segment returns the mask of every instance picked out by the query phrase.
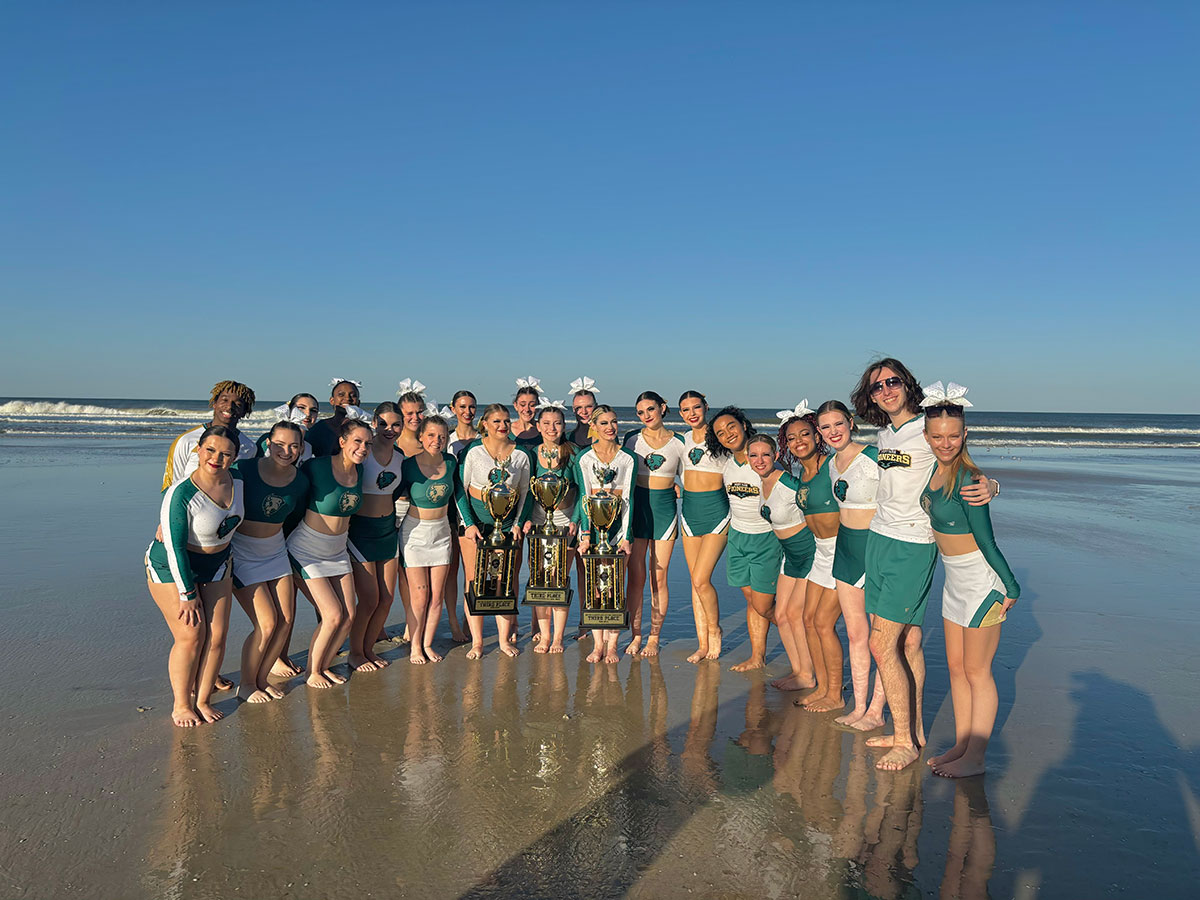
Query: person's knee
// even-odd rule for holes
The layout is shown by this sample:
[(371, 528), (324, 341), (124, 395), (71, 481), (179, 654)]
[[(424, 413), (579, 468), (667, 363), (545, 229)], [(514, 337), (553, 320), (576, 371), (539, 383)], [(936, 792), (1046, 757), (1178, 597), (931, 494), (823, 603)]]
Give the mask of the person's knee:
[(873, 658), (881, 665), (894, 659), (897, 650), (894, 636), (886, 634), (877, 629), (870, 634), (869, 647)]
[(193, 652), (198, 652), (203, 645), (207, 635), (207, 629), (203, 622), (197, 625), (185, 627), (175, 631), (175, 644), (182, 650)]
[(990, 663), (982, 660), (970, 660), (964, 659), (961, 664), (963, 673), (972, 687), (986, 686), (992, 682), (992, 669)]
[(806, 629), (814, 629), (817, 624), (817, 613), (815, 608), (806, 608), (802, 620)]
[(956, 678), (961, 678), (966, 676), (966, 671), (963, 659), (960, 655), (955, 655), (947, 654), (947, 668), (951, 677)]
[(922, 634), (920, 628), (914, 627), (910, 627), (907, 631), (904, 638), (904, 649), (906, 654), (911, 654), (915, 652), (920, 651), (922, 643)]

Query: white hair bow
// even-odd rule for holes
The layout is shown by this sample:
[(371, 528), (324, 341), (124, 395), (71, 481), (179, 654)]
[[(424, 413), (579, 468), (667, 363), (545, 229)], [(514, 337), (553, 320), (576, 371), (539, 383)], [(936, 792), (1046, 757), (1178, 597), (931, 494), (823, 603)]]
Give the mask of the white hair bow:
[(356, 380), (347, 378), (342, 378), (338, 377), (331, 380), (330, 385), (331, 388), (335, 388), (342, 383), (349, 383), (353, 385), (357, 388), (361, 389), (362, 383)]
[(565, 406), (563, 401), (559, 400), (551, 400), (543, 396), (537, 407), (538, 410), (545, 409), (556, 409), (561, 411), (565, 411)]
[(786, 421), (794, 417), (800, 418), (806, 415), (811, 415), (814, 411), (807, 406), (807, 398), (805, 398), (791, 410), (780, 410), (775, 415), (782, 421)]
[(571, 382), (569, 388), (569, 393), (573, 395), (582, 392), (594, 392), (598, 391), (594, 380), (586, 375)]
[(922, 408), (938, 405), (955, 405), (967, 408), (972, 407), (972, 403), (964, 398), (969, 388), (950, 381), (946, 387), (940, 380), (924, 388), (925, 398), (920, 404)]
[(427, 388), (424, 384), (415, 379), (406, 379), (399, 381), (399, 386), (398, 395), (402, 395), (406, 393), (413, 393), (420, 394)]
[(540, 386), (540, 380), (531, 375), (526, 378), (517, 378), (516, 383), (518, 389), (533, 388), (539, 395), (545, 393)]
[(425, 417), (431, 417), (439, 415), (439, 408), (435, 400), (427, 400), (425, 406), (425, 412), (424, 410)]
[(283, 404), (270, 410), (275, 417), (276, 422), (286, 421), (298, 424), (302, 424), (307, 417), (305, 412), (298, 408), (290, 408), (288, 404)]
[(359, 406), (347, 405), (343, 407), (344, 413), (346, 419), (361, 421), (369, 424), (372, 420), (372, 416)]
[(457, 415), (449, 406), (443, 405), (440, 409), (437, 414), (448, 421), (453, 422), (457, 420)]

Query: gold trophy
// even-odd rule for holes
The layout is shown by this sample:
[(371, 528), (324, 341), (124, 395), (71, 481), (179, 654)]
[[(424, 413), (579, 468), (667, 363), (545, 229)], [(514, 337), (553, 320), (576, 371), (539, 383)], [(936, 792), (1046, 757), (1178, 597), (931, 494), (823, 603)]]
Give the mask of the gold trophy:
[[(599, 491), (584, 498), (591, 531), (594, 549), (582, 554), (584, 565), (584, 589), (581, 606), (580, 627), (595, 629), (625, 629), (628, 625), (625, 591), (626, 556), (615, 551), (609, 540), (608, 531), (618, 519), (624, 502), (622, 496), (603, 486)], [(596, 473), (602, 486), (612, 480), (612, 469), (596, 469)]]
[(482, 501), (494, 521), (490, 535), (486, 539), (478, 541), (473, 584), (465, 596), (471, 615), (509, 615), (517, 613), (517, 593), (516, 588), (518, 561), (515, 541), (502, 525), (518, 501), (518, 493), (506, 484), (507, 470), (499, 466), (489, 476), (490, 484), (482, 490)]
[(547, 472), (532, 479), (529, 486), (534, 498), (546, 514), (545, 524), (531, 532), (528, 541), (529, 578), (523, 605), (569, 607), (572, 595), (569, 580), (567, 549), (568, 543), (567, 529), (553, 525), (553, 514), (571, 488), (567, 479), (553, 472)]

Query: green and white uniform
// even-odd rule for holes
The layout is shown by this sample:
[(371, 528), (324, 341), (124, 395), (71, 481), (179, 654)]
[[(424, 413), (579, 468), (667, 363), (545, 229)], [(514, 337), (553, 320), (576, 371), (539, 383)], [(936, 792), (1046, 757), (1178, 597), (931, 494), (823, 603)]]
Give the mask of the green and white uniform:
[[(560, 456), (561, 467), (553, 469), (542, 464), (539, 452), (540, 445), (524, 448), (529, 458), (531, 475), (530, 480), (544, 474), (555, 474), (567, 480), (568, 488), (559, 504), (552, 513), (552, 524), (560, 528), (568, 526), (574, 519), (579, 493), (579, 485), (575, 482), (570, 459), (563, 461)], [(534, 497), (531, 489), (527, 497), (525, 519), (537, 527), (545, 526), (546, 513)], [(564, 442), (559, 451), (564, 455), (567, 449), (574, 451), (571, 456), (577, 455), (579, 451), (569, 442)]]
[[(198, 584), (218, 582), (226, 577), (230, 538), (242, 520), (244, 513), (244, 497), (242, 479), (232, 471), (232, 498), (228, 507), (220, 507), (188, 477), (174, 483), (164, 491), (160, 509), (161, 540), (154, 540), (147, 549), (144, 559), (149, 580), (160, 584), (175, 583), (183, 602), (198, 599)], [(200, 547), (204, 552), (191, 549)]]
[(726, 565), (728, 583), (735, 587), (748, 587), (757, 592), (774, 595), (781, 567), (782, 549), (780, 541), (774, 536), (772, 523), (763, 516), (761, 510), (762, 479), (748, 463), (739, 463), (732, 454), (723, 464), (724, 492), (728, 499), (730, 524)]
[[(381, 562), (396, 558), (399, 545), (396, 513), (394, 509), (382, 516), (366, 516), (356, 513), (351, 519), (348, 534), (348, 549), (352, 559), (360, 563)], [(404, 454), (393, 446), (392, 457), (386, 465), (378, 463), (373, 452), (369, 452), (363, 464), (362, 495), (395, 496), (399, 487)]]
[[(505, 530), (511, 530), (515, 524), (524, 522), (523, 516), (529, 484), (529, 456), (514, 445), (506, 460), (495, 461), (481, 441), (470, 444), (463, 453), (455, 488), (455, 498), (460, 521), (464, 529), (476, 525), (484, 535), (489, 534), (494, 521), (482, 501), (470, 495), (469, 491), (472, 487), (480, 491), (491, 484), (504, 483), (517, 493), (517, 501), (502, 525)], [(507, 468), (501, 468), (501, 463), (507, 463)]]
[[(799, 477), (796, 498), (797, 504), (806, 516), (839, 511), (839, 504), (833, 492), (828, 473), (831, 457), (826, 457), (822, 462), (816, 474), (810, 480), (805, 480), (802, 473)], [(816, 538), (814, 534), (815, 546), (815, 557), (807, 579), (825, 588), (835, 588), (835, 583), (832, 573), (836, 549), (836, 537)]]
[[(297, 469), (290, 483), (280, 487), (268, 484), (262, 478), (259, 471), (259, 460), (238, 461), (232, 468), (243, 481), (245, 521), (278, 524), (282, 525), (295, 510), (303, 507), (309, 487), (307, 476)], [(232, 536), (231, 553), (234, 586), (240, 588), (271, 581), (290, 575), (292, 570), (287, 551), (283, 527), (276, 533), (267, 537), (255, 537), (236, 530)]]
[[(199, 466), (197, 451), (200, 437), (211, 425), (207, 424), (191, 429), (176, 438), (169, 449), (162, 487), (164, 491), (174, 483), (189, 477)], [(244, 432), (238, 431), (239, 446), (236, 460), (253, 459), (257, 453), (257, 446)]]
[(783, 559), (780, 573), (793, 578), (806, 579), (813, 565), (816, 544), (812, 533), (806, 526), (785, 539), (778, 534), (804, 524), (804, 514), (797, 504), (796, 492), (800, 484), (799, 479), (786, 471), (781, 473), (769, 495), (760, 497), (760, 516), (770, 524), (780, 543)]
[[(683, 534), (687, 536), (699, 536), (724, 533), (730, 524), (730, 513), (728, 497), (724, 489), (708, 491), (690, 491), (683, 487), (681, 494), (682, 500), (680, 518)], [(693, 471), (723, 474), (723, 462), (714, 459), (703, 442), (695, 442), (689, 429), (681, 435), (684, 447), (682, 466), (683, 472)]]
[[(306, 580), (342, 576), (353, 571), (347, 550), (348, 532), (332, 535), (322, 534), (301, 521), (289, 535), (286, 542), (293, 569)], [(333, 457), (314, 457), (301, 466), (301, 472), (310, 480), (305, 508), (323, 515), (345, 518), (352, 517), (361, 504), (363, 492), (363, 464), (355, 464), (357, 478), (354, 487), (345, 487), (338, 482), (332, 471)]]
[[(674, 487), (662, 488), (648, 488), (634, 485), (634, 506), (633, 537), (637, 539), (658, 540), (673, 540), (677, 533), (677, 501)], [(652, 447), (643, 435), (643, 429), (638, 429), (627, 434), (622, 445), (639, 459), (639, 472), (658, 477), (678, 478), (682, 474), (685, 449), (682, 436), (674, 434), (661, 449)]]
[(921, 496), (921, 508), (929, 515), (933, 531), (942, 534), (972, 534), (979, 549), (969, 553), (951, 556), (941, 555), (945, 570), (945, 582), (942, 604), (942, 617), (960, 626), (973, 628), (990, 626), (1004, 621), (1006, 616), (1001, 612), (1005, 598), (1019, 598), (1020, 587), (995, 541), (988, 506), (972, 506), (961, 498), (961, 488), (970, 480), (967, 470), (959, 469), (950, 498), (946, 497), (942, 489), (933, 490), (927, 485)]
[(449, 516), (453, 503), (458, 463), (452, 454), (442, 453), (445, 473), (436, 479), (423, 473), (415, 457), (405, 459), (402, 468), (399, 493), (410, 498), (411, 509), (442, 510), (444, 515), (434, 518), (422, 518), (409, 514), (403, 518), (401, 544), (405, 565), (409, 567), (424, 567), (449, 565), (452, 553), (452, 532)]
[[(633, 504), (634, 500), (633, 487), (636, 483), (638, 460), (634, 454), (620, 447), (610, 464), (603, 463), (597, 455), (594, 446), (573, 456), (571, 462), (572, 478), (579, 487), (579, 496), (574, 518), (582, 532), (591, 532), (592, 528), (585, 499), (604, 488), (619, 494), (623, 500), (620, 514), (609, 529), (608, 540), (614, 544), (632, 539)], [(599, 534), (593, 533), (589, 537), (593, 548), (598, 542)]]
[[(833, 492), (842, 509), (875, 509), (880, 470), (877, 463), (878, 449), (869, 445), (855, 455), (844, 472), (838, 472), (836, 457), (830, 462), (829, 471)], [(832, 573), (835, 580), (860, 588), (864, 588), (866, 567), (865, 559), (869, 528), (857, 529), (839, 525), (836, 541), (836, 551)]]
[(865, 603), (867, 612), (893, 622), (922, 625), (936, 560), (936, 549), (928, 515), (922, 510), (920, 498), (937, 462), (924, 437), (924, 415), (918, 415), (896, 428), (890, 425), (879, 430), (877, 444), (880, 475), (876, 496), (877, 510), (871, 522), (866, 549)]

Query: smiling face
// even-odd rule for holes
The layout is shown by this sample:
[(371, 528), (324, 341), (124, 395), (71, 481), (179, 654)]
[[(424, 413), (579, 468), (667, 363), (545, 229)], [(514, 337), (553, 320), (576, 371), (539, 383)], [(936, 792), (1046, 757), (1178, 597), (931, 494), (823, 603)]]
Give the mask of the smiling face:
[(405, 423), (403, 417), (393, 412), (385, 412), (376, 416), (374, 420), (376, 435), (386, 443), (393, 443), (403, 431)]
[(412, 433), (416, 433), (423, 418), (424, 408), (420, 402), (410, 400), (399, 403), (403, 422), (403, 430)]
[(269, 456), (281, 465), (294, 465), (298, 460), (302, 452), (303, 441), (295, 429), (284, 427), (276, 427), (271, 433), (269, 440)]
[(594, 395), (584, 392), (576, 393), (572, 402), (573, 410), (578, 423), (581, 424), (587, 423), (596, 406)]
[(785, 436), (786, 443), (788, 450), (793, 457), (802, 460), (806, 459), (815, 453), (818, 445), (814, 431), (811, 425), (803, 420), (798, 420), (788, 426)]
[(443, 421), (431, 419), (423, 427), (419, 440), (424, 451), (435, 457), (440, 457), (448, 444), (448, 430)]
[(245, 409), (243, 403), (233, 391), (222, 391), (211, 404), (213, 412), (212, 424), (236, 429), (238, 423), (245, 414)]
[(891, 368), (884, 366), (873, 372), (870, 378), (870, 398), (887, 416), (896, 416), (907, 408), (908, 400), (908, 395), (902, 383), (900, 376)]
[(464, 395), (454, 402), (452, 407), (459, 423), (465, 428), (471, 428), (476, 413), (477, 405), (475, 400), (471, 396)]
[(962, 452), (967, 432), (963, 418), (955, 416), (938, 416), (933, 418), (926, 418), (924, 431), (927, 442), (939, 462), (947, 465), (953, 462)]
[(236, 457), (237, 448), (232, 441), (227, 438), (214, 435), (210, 435), (197, 447), (198, 469), (213, 475), (229, 469)]
[(636, 407), (636, 414), (646, 428), (655, 429), (661, 426), (662, 420), (666, 410), (665, 404), (659, 404), (652, 400), (646, 399), (639, 402)]
[(841, 449), (850, 443), (852, 434), (852, 425), (848, 418), (838, 410), (831, 410), (819, 415), (818, 420), (819, 430), (826, 443), (830, 445), (835, 451)]
[(616, 413), (611, 411), (605, 411), (596, 418), (592, 425), (600, 439), (611, 442), (615, 442), (618, 431), (618, 421)]
[(360, 397), (358, 389), (355, 385), (349, 382), (340, 382), (334, 389), (330, 399), (331, 405), (335, 407), (356, 406), (360, 404)]
[(550, 409), (541, 413), (537, 420), (537, 430), (542, 436), (545, 443), (556, 444), (561, 443), (565, 427), (565, 420), (562, 411), (555, 409)]
[(344, 460), (360, 465), (366, 458), (370, 450), (372, 442), (372, 431), (364, 425), (353, 427), (344, 437), (340, 438), (340, 444)]
[(687, 397), (679, 403), (679, 414), (688, 426), (694, 429), (699, 427), (703, 424), (708, 408), (704, 401), (695, 397)]
[(306, 429), (310, 428), (316, 423), (319, 413), (319, 404), (313, 399), (306, 397), (299, 397), (293, 405), (293, 409), (298, 409), (304, 413), (304, 420), (299, 424)]
[(762, 441), (752, 441), (747, 448), (747, 456), (750, 466), (759, 476), (766, 477), (773, 470), (775, 462), (775, 454), (770, 444)]
[(507, 411), (496, 410), (484, 418), (481, 423), (485, 434), (494, 439), (506, 438), (509, 434), (511, 425), (511, 419)]
[(735, 416), (725, 415), (717, 418), (713, 424), (713, 433), (722, 446), (729, 450), (736, 452), (743, 449), (746, 439), (746, 431)]
[(514, 403), (514, 406), (523, 431), (527, 430), (531, 427), (534, 420), (538, 399), (537, 394), (527, 393), (523, 393), (518, 395)]

